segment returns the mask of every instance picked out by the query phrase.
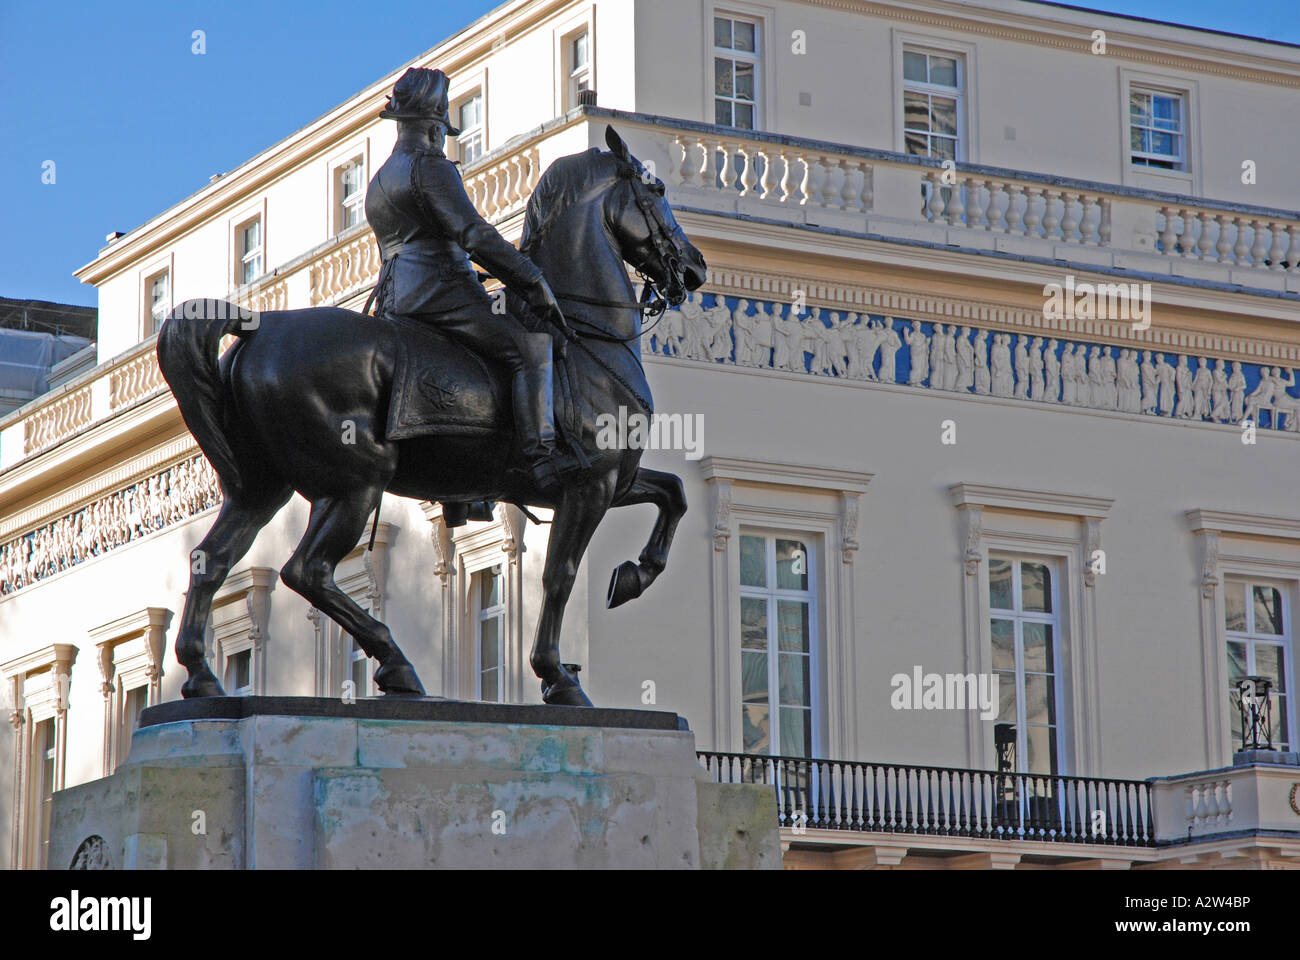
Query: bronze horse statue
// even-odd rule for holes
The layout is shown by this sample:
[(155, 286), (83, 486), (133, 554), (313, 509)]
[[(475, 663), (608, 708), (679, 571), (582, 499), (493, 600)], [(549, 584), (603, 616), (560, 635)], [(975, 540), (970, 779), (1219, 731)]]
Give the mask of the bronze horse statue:
[[(370, 616), (335, 584), (335, 567), (359, 542), (385, 491), (406, 497), (455, 503), (490, 500), (554, 509), (543, 577), (544, 603), (530, 657), (546, 703), (591, 706), (577, 678), (562, 662), (559, 647), (563, 613), (588, 543), (609, 507), (652, 502), (659, 509), (653, 531), (637, 562), (625, 561), (612, 574), (606, 604), (614, 607), (641, 594), (662, 572), (677, 523), (687, 508), (679, 477), (639, 466), (640, 449), (601, 449), (595, 418), (602, 413), (653, 411), (640, 353), (645, 289), (639, 301), (624, 263), (633, 265), (662, 304), (677, 304), (705, 282), (705, 261), (677, 224), (659, 182), (610, 127), (607, 152), (596, 148), (554, 161), (529, 199), (521, 248), (542, 270), (564, 308), (573, 341), (556, 343), (571, 398), (568, 439), (591, 463), (588, 471), (549, 496), (534, 488), (518, 464), (509, 427), (488, 436), (436, 435), (391, 441), (385, 433), (401, 346), (398, 323), (331, 306), (260, 313), (252, 323), (235, 305), (213, 300), (188, 301), (172, 311), (157, 337), (158, 361), (187, 425), (219, 477), (225, 498), (217, 518), (197, 549), (175, 651), (189, 675), (181, 690), (185, 698), (225, 695), (205, 658), (204, 634), (214, 595), (261, 530), (297, 490), (312, 505), (305, 534), (281, 572), (282, 581), (343, 627), (378, 664), (373, 679), (385, 695), (425, 695), (418, 676), (384, 624)], [(500, 422), (509, 421), (509, 382), (504, 373), (447, 346), (459, 358), (445, 395), (454, 403), (461, 392), (495, 399)], [(511, 294), (507, 309), (534, 330), (543, 328), (524, 302)], [(219, 358), (220, 341), (229, 334), (238, 340)]]

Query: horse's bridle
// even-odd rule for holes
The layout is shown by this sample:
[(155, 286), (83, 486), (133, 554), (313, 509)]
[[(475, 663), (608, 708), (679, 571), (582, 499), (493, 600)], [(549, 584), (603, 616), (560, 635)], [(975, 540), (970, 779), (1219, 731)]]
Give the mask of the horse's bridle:
[[(672, 302), (646, 271), (649, 257), (637, 263), (629, 261), (642, 283), (641, 297), (638, 301), (611, 300), (555, 291), (556, 298), (598, 306), (623, 309), (638, 309), (643, 319), (654, 317), (654, 322), (629, 337), (619, 337), (595, 327), (589, 322), (576, 318), (570, 321), (592, 329), (574, 332), (575, 337), (583, 337), (610, 342), (628, 343), (641, 337), (660, 322), (667, 307), (681, 302), (682, 296)], [(681, 256), (680, 249), (674, 241), (674, 231), (670, 231), (652, 202), (633, 186), (633, 197), (646, 222), (654, 254), (672, 277), (680, 278)], [(641, 174), (629, 165), (619, 174), (628, 179), (641, 179)]]

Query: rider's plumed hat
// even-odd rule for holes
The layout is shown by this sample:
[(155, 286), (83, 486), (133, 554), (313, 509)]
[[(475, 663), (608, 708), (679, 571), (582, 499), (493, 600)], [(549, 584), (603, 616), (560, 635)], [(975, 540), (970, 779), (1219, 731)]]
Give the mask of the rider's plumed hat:
[(381, 118), (397, 120), (439, 120), (446, 126), (449, 135), (456, 136), (461, 132), (451, 124), (448, 113), (448, 78), (442, 70), (412, 67), (407, 70), (395, 84), (387, 106), (380, 114)]

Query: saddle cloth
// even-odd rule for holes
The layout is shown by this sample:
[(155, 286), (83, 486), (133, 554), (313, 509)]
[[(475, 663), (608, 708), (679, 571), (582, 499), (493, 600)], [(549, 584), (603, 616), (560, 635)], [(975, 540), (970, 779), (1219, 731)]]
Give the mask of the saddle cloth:
[(507, 415), (510, 408), (510, 387), (505, 369), (489, 364), (476, 354), (425, 323), (388, 316), (387, 320), (398, 328), (397, 360), (389, 409), (386, 436), (390, 441), (433, 436), (459, 436), (482, 437), (512, 434), (512, 428)]
[[(384, 317), (398, 328), (397, 360), (385, 436), (391, 441), (436, 436), (508, 437), (513, 434), (510, 376), (503, 366), (486, 362), (483, 358), (426, 323), (393, 316)], [(576, 374), (571, 350), (568, 361), (554, 364), (554, 410), (557, 439), (572, 447), (574, 440), (583, 436), (581, 416), (595, 414), (575, 398)]]

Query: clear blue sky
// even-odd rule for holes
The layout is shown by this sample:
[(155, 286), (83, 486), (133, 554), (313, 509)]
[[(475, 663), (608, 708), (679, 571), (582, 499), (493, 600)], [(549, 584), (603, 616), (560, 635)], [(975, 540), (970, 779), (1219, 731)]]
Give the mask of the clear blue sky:
[[(4, 238), (0, 256), (0, 295), (95, 305), (95, 290), (78, 283), (70, 273), (93, 258), (110, 230), (130, 230), (205, 185), (212, 174), (233, 168), (498, 5), (499, 0), (381, 0), (373, 5), (341, 0), (79, 0), (0, 0), (0, 182), (6, 184)], [(1082, 6), (1300, 44), (1296, 0), (1111, 0)], [(191, 54), (194, 29), (206, 30), (206, 55)], [(56, 183), (42, 184), (42, 163), (54, 160)]]

